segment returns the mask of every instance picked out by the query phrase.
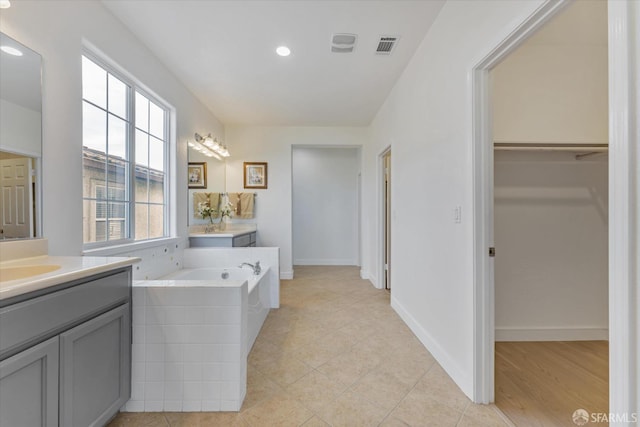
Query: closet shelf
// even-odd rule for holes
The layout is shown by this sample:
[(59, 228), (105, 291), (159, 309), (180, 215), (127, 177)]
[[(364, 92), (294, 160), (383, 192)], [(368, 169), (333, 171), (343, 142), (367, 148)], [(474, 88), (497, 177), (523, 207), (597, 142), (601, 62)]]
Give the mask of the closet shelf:
[(562, 151), (585, 152), (601, 152), (608, 151), (608, 144), (594, 143), (539, 143), (525, 142), (521, 143), (505, 142), (494, 142), (494, 150), (515, 151)]
[(494, 142), (494, 150), (499, 151), (560, 151), (577, 153), (574, 159), (579, 160), (608, 152), (608, 144), (604, 143), (543, 143), (523, 142), (519, 143), (511, 142)]

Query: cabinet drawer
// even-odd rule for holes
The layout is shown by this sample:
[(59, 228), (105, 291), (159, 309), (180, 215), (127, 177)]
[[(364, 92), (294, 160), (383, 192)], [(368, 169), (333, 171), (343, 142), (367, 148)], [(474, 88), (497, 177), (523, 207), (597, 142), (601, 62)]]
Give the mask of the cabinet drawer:
[(250, 245), (251, 241), (251, 235), (249, 234), (245, 234), (247, 235), (242, 235), (238, 236), (233, 239), (233, 246), (236, 247), (245, 247)]
[(97, 314), (122, 302), (130, 300), (130, 270), (85, 282), (71, 287), (5, 307), (0, 310), (0, 360), (17, 351), (56, 334)]

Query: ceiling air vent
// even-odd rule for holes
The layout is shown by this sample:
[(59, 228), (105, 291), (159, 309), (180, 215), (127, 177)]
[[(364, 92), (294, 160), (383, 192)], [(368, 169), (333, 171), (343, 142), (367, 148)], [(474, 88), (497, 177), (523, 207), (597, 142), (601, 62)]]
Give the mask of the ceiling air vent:
[(376, 50), (376, 54), (389, 55), (392, 51), (397, 43), (398, 37), (394, 36), (381, 36), (379, 40), (378, 45)]
[(335, 53), (350, 53), (354, 50), (357, 39), (357, 35), (353, 34), (341, 33), (337, 33), (332, 35), (331, 51)]

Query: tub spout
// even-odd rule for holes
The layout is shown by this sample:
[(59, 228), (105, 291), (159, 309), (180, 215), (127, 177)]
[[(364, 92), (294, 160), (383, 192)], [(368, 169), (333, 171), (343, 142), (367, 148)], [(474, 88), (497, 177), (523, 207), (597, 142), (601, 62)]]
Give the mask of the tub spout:
[(260, 261), (256, 261), (255, 265), (248, 263), (245, 262), (238, 266), (241, 268), (246, 265), (247, 266), (251, 267), (253, 269), (253, 273), (254, 275), (258, 275), (262, 272), (261, 271)]

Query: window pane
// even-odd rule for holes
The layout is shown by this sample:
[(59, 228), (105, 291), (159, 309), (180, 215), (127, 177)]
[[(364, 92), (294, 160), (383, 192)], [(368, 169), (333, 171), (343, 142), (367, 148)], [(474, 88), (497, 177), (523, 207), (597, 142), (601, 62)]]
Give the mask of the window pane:
[(109, 219), (113, 219), (124, 220), (126, 217), (126, 204), (119, 202), (108, 202), (108, 211)]
[(84, 149), (83, 152), (83, 197), (87, 198), (91, 198), (95, 197), (93, 190), (96, 184), (104, 184), (106, 180), (106, 160), (103, 154)]
[(149, 133), (161, 139), (164, 139), (164, 123), (165, 125), (164, 116), (165, 111), (151, 101), (150, 103), (150, 115), (149, 119), (150, 129)]
[(135, 141), (135, 157), (136, 165), (141, 165), (147, 167), (149, 166), (148, 154), (148, 136), (146, 133), (136, 130)]
[(103, 220), (107, 218), (107, 203), (105, 202), (96, 201), (95, 204), (95, 219), (98, 220)]
[(126, 153), (127, 125), (125, 121), (109, 114), (108, 119), (109, 130), (108, 137), (108, 155), (124, 159), (127, 159)]
[(116, 219), (116, 220), (109, 219), (107, 222), (108, 226), (108, 231), (109, 233), (108, 240), (119, 240), (125, 238), (125, 221)]
[(126, 179), (128, 166), (127, 162), (116, 160), (110, 160), (108, 164), (109, 200), (127, 201), (126, 192), (126, 188), (127, 184)]
[(95, 150), (106, 153), (106, 141), (107, 115), (104, 111), (85, 102), (83, 102), (83, 146), (93, 150)]
[(112, 75), (109, 74), (108, 79), (108, 108), (110, 112), (126, 119), (127, 105), (127, 86), (121, 81)]
[(136, 127), (148, 133), (149, 109), (149, 102), (147, 98), (140, 94), (141, 93), (136, 92), (135, 101), (135, 114), (136, 112), (135, 123)]
[(149, 172), (147, 168), (140, 167), (136, 167), (135, 180), (135, 200), (138, 202), (143, 202), (145, 203), (149, 201), (148, 196), (148, 180)]
[(83, 56), (82, 59), (82, 78), (83, 98), (101, 107), (106, 109), (107, 89), (107, 72), (92, 61)]
[[(84, 241), (88, 243), (118, 241), (125, 239), (143, 240), (165, 236), (165, 223), (167, 219), (166, 190), (168, 171), (165, 164), (169, 157), (167, 139), (167, 111), (160, 103), (134, 90), (135, 84), (114, 70), (112, 75), (109, 69), (83, 56), (83, 208), (84, 214), (83, 229)], [(135, 228), (135, 237), (129, 234)]]
[(144, 204), (140, 204), (136, 203), (135, 210), (135, 240), (148, 239), (148, 215), (149, 213), (148, 209), (148, 205)]
[(160, 205), (149, 205), (149, 238), (156, 238), (164, 236), (164, 206)]
[(159, 171), (164, 171), (164, 142), (154, 137), (149, 137), (149, 163), (150, 168)]
[(164, 174), (158, 173), (150, 170), (149, 183), (149, 201), (152, 203), (164, 203)]
[(96, 220), (97, 205), (104, 205), (104, 203), (97, 203), (92, 200), (85, 200), (83, 203), (83, 237), (85, 243), (92, 243), (106, 240), (106, 221), (102, 220)]

